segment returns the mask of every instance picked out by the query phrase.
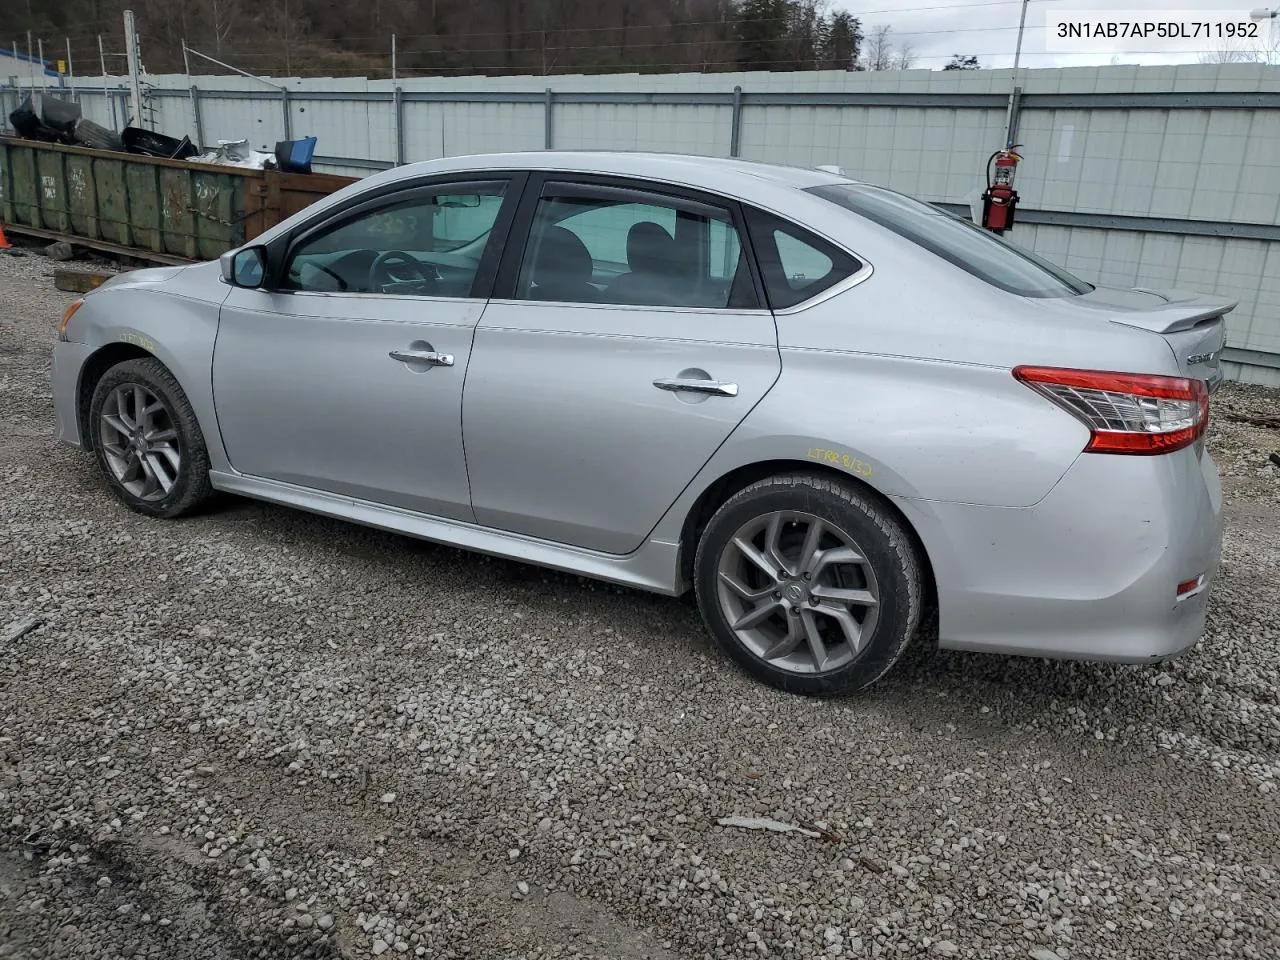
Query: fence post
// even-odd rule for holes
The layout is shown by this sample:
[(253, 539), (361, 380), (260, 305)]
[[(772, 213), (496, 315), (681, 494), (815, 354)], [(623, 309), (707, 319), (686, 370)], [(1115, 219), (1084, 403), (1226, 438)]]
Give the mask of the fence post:
[(730, 157), (736, 158), (740, 156), (741, 123), (742, 111), (742, 87), (739, 85), (734, 87), (731, 123)]
[(292, 134), (291, 104), (290, 101), (290, 89), (286, 86), (281, 86), (281, 96), (284, 130), (284, 139), (287, 141), (293, 139)]
[(544, 149), (549, 150), (553, 149), (553, 122), (554, 100), (553, 90), (549, 87), (544, 90)]
[(403, 90), (398, 84), (393, 90), (393, 101), (395, 125), (396, 151), (396, 165), (402, 165), (406, 162), (403, 115)]
[(196, 134), (197, 146), (203, 150), (206, 146), (203, 127), (199, 93), (197, 86), (193, 84), (190, 88), (190, 97), (193, 114), (195, 132)]

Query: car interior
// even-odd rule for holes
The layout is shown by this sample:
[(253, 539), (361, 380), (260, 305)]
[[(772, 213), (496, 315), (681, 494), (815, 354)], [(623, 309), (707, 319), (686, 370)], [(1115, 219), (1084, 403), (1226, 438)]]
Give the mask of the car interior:
[(284, 280), (285, 289), (321, 292), (344, 292), (453, 297), (467, 297), (502, 202), (501, 194), (483, 195), (441, 195), (394, 206), (356, 218), (316, 238), (304, 240), (290, 256)]
[[(534, 225), (529, 252), (519, 285), (518, 296), (526, 299), (606, 304), (719, 308), (750, 308), (758, 305), (747, 261), (731, 224), (676, 209), (573, 199), (545, 202)], [(652, 219), (635, 219), (636, 214), (666, 214), (675, 231)], [(626, 237), (619, 251), (619, 238)]]
[[(544, 201), (535, 219), (516, 295), (522, 299), (579, 303), (716, 308), (753, 308), (759, 305), (748, 264), (731, 223), (668, 207), (575, 198)], [(283, 284), (286, 289), (317, 292), (378, 293), (417, 296), (468, 297), (503, 197), (496, 195), (430, 197), (361, 216), (315, 238), (304, 239), (290, 256)]]

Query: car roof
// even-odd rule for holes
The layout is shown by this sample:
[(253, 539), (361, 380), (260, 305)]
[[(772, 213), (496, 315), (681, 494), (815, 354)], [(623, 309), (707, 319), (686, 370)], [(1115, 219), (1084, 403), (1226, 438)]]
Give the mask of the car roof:
[(406, 179), (433, 173), (494, 169), (610, 174), (650, 179), (732, 193), (734, 186), (765, 183), (801, 189), (833, 183), (850, 182), (847, 178), (824, 171), (745, 160), (693, 155), (620, 151), (560, 151), (552, 150), (453, 157), (408, 164), (394, 169), (392, 179)]

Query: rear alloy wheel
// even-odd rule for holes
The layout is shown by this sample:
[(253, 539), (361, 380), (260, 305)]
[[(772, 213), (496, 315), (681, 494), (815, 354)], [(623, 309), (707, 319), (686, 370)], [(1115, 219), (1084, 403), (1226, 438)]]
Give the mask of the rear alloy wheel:
[(131, 509), (151, 516), (172, 517), (188, 511), (211, 495), (208, 477), (208, 460), (202, 434), (184, 392), (164, 365), (153, 358), (126, 361), (108, 370), (95, 388), (90, 407), (90, 426), (94, 452), (109, 484)]
[(851, 484), (816, 475), (794, 474), (765, 479), (739, 492), (719, 509), (703, 532), (695, 562), (696, 593), (706, 624), (729, 654), (760, 679), (790, 692), (821, 695), (855, 691), (873, 682), (894, 666), (913, 634), (920, 618), (921, 577), (913, 546), (897, 519)]

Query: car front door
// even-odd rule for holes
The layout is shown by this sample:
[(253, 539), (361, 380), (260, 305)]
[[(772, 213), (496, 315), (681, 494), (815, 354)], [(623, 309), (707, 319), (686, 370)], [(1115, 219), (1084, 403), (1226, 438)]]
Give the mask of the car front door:
[(482, 315), (521, 184), (510, 177), (420, 185), (351, 208), (304, 231), (290, 242), (269, 289), (234, 288), (222, 307), (213, 363), (213, 387), (218, 423), (230, 464), (241, 473), (453, 519), (473, 520), (461, 434), (462, 389), (476, 323)]
[(775, 381), (780, 371), (776, 329), (744, 247), (740, 213), (735, 203), (640, 183), (546, 176), (530, 180), (494, 296), (479, 325), (464, 394), (464, 431), (475, 515), (480, 524), (613, 554), (635, 550), (684, 488)]

